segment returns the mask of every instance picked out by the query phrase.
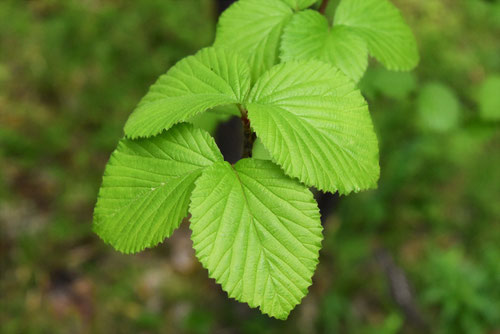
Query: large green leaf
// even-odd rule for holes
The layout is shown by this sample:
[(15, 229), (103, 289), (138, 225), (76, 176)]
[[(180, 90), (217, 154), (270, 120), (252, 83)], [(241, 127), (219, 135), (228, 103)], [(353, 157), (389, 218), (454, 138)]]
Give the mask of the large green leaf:
[(328, 62), (338, 67), (348, 76), (357, 82), (361, 78), (367, 67), (368, 63), (368, 49), (365, 41), (348, 27), (338, 26), (331, 28), (326, 18), (317, 11), (309, 10), (295, 14), (284, 30), (281, 47), (281, 60), (286, 61), (295, 59), (302, 60), (315, 59)]
[(298, 182), (285, 176), (279, 167), (268, 161), (252, 159), (242, 159), (233, 167), (226, 162), (216, 164), (205, 171), (197, 181), (190, 206), (192, 238), (197, 257), (210, 274), (232, 298), (248, 303), (252, 307), (259, 307), (263, 313), (281, 319), (286, 319), (289, 313), (307, 293), (317, 263), (322, 237), (319, 211), (311, 192)]
[(398, 9), (388, 0), (342, 0), (337, 9), (334, 20), (336, 26), (346, 26), (353, 30), (367, 42), (370, 53), (389, 69), (394, 70), (409, 70), (415, 67), (419, 60), (417, 47), (415, 39), (411, 30), (404, 21)]
[(94, 213), (94, 230), (105, 241), (121, 252), (132, 253), (154, 246), (172, 234), (187, 214), (190, 196), (196, 180), (204, 168), (223, 159), (214, 141), (207, 133), (188, 124), (178, 124), (165, 133), (153, 138), (136, 140), (123, 139), (116, 150), (112, 155), (106, 168), (96, 207)]
[(246, 104), (253, 129), (271, 154), (274, 161), (280, 165), (289, 176), (296, 177), (309, 186), (314, 186), (322, 190), (333, 192), (338, 191), (343, 194), (375, 187), (379, 176), (378, 151), (378, 144), (367, 105), (365, 101), (350, 79), (332, 65), (317, 61), (294, 61), (277, 65), (260, 78), (252, 90)]
[(222, 46), (235, 50), (246, 57), (250, 65), (253, 79), (257, 78), (276, 63), (278, 59), (279, 44), (283, 28), (291, 17), (293, 12), (289, 6), (280, 0), (240, 0), (235, 3), (222, 14), (219, 21), (216, 36), (215, 46)]
[(129, 138), (146, 137), (155, 135), (177, 123), (188, 120), (195, 115), (213, 107), (235, 103), (240, 103), (245, 99), (250, 87), (250, 75), (248, 65), (243, 58), (228, 50), (216, 48), (206, 48), (194, 55), (181, 60), (156, 82), (131, 115), (125, 126), (125, 133)]
[(288, 4), (292, 9), (297, 10), (301, 10), (309, 7), (319, 1), (317, 0), (281, 0), (284, 2)]

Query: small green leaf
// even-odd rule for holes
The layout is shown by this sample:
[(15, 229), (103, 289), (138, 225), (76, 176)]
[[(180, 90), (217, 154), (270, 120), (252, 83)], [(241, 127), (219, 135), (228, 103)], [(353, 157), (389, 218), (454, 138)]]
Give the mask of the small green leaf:
[(355, 81), (359, 81), (368, 66), (368, 49), (365, 41), (348, 27), (338, 26), (331, 28), (326, 18), (316, 11), (311, 10), (307, 10), (296, 14), (285, 28), (282, 39), (281, 50), (281, 57), (282, 61), (315, 59), (331, 63), (341, 69), (344, 73)]
[(382, 63), (387, 68), (393, 70), (411, 70), (417, 65), (419, 58), (416, 42), (411, 30), (404, 21), (398, 9), (389, 0), (342, 0), (337, 8), (334, 20), (335, 26), (347, 26), (355, 32), (366, 41), (370, 53)]
[(260, 138), (256, 138), (256, 139), (253, 146), (252, 153), (252, 157), (256, 159), (265, 160), (272, 160), (272, 158), (269, 152), (265, 147), (262, 142)]
[(186, 216), (190, 197), (195, 181), (199, 176), (203, 169), (223, 159), (214, 141), (207, 133), (188, 124), (179, 124), (157, 137), (137, 140), (123, 139), (116, 150), (112, 155), (106, 168), (94, 214), (94, 230), (102, 239), (123, 253), (134, 253), (156, 245), (172, 234)]
[(236, 51), (245, 56), (249, 63), (251, 68), (252, 77), (254, 80), (271, 67), (277, 62), (281, 34), (284, 26), (292, 16), (293, 12), (289, 6), (280, 0), (239, 0), (224, 12), (221, 16), (217, 28), (215, 46), (222, 46)]
[(500, 120), (500, 76), (495, 75), (486, 79), (482, 85), (480, 89), (479, 96), (480, 110), (480, 114), (483, 119), (491, 121)]
[(454, 92), (446, 86), (440, 83), (430, 83), (423, 87), (418, 98), (418, 123), (422, 129), (437, 132), (446, 132), (457, 128), (460, 120), (460, 104)]
[(206, 110), (218, 106), (243, 102), (250, 87), (250, 74), (248, 65), (244, 59), (231, 51), (219, 48), (206, 48), (194, 55), (181, 60), (155, 83), (131, 115), (125, 126), (125, 134), (130, 138), (147, 137), (155, 135), (177, 123), (185, 121)]
[(286, 319), (289, 313), (301, 300), (306, 294), (316, 267), (322, 238), (319, 210), (311, 192), (298, 182), (285, 176), (279, 167), (268, 161), (252, 159), (242, 159), (233, 167), (226, 162), (219, 163), (206, 170), (197, 181), (190, 206), (192, 238), (197, 257), (210, 274), (230, 296), (253, 307), (259, 307), (263, 313), (281, 319)]
[(309, 7), (319, 1), (317, 0), (281, 0), (290, 6), (293, 9), (298, 11)]
[(271, 154), (274, 161), (282, 167), (287, 175), (297, 178), (309, 186), (313, 186), (325, 191), (333, 192), (338, 191), (343, 194), (375, 187), (379, 176), (378, 151), (378, 144), (366, 102), (351, 80), (330, 64), (317, 61), (292, 61), (274, 67), (260, 78), (253, 88), (246, 104), (253, 129)]

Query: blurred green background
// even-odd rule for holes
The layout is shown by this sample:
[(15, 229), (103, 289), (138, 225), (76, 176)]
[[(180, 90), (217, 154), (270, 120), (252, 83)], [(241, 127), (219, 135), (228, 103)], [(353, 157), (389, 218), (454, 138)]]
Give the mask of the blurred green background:
[[(213, 0), (0, 0), (0, 333), (404, 333), (499, 334), (500, 326), (500, 1), (474, 0), (394, 0), (418, 37), (422, 62), (413, 73), (388, 72), (374, 62), (359, 86), (369, 101), (380, 141), (382, 172), (378, 190), (341, 198), (318, 195), (323, 215), (325, 235), (320, 262), (309, 294), (285, 322), (271, 319), (228, 298), (194, 258), (187, 223), (161, 246), (134, 256), (121, 255), (100, 241), (91, 231), (92, 212), (105, 163), (122, 135), (122, 127), (130, 112), (156, 78), (181, 58), (211, 44), (220, 4)], [(238, 121), (220, 125), (216, 136), (221, 145), (238, 130)]]

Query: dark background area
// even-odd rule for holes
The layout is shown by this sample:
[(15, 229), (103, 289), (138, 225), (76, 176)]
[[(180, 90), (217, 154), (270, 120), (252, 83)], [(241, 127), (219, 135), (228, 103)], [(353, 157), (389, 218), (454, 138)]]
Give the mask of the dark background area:
[[(160, 246), (136, 255), (120, 255), (91, 232), (92, 213), (105, 164), (121, 135), (125, 120), (152, 83), (180, 59), (212, 43), (218, 14), (231, 1), (193, 0), (32, 0), (1, 0), (0, 5), (0, 333), (402, 333), (500, 334), (500, 125), (498, 115), (500, 76), (500, 1), (473, 0), (393, 0), (416, 34), (421, 54), (421, 65), (411, 73), (388, 72), (373, 61), (359, 87), (368, 100), (380, 142), (382, 171), (378, 189), (348, 196), (316, 194), (321, 208), (325, 238), (310, 293), (285, 322), (274, 320), (229, 298), (198, 263), (192, 249), (188, 221)], [(233, 118), (212, 129), (227, 160), (236, 161), (241, 153), (240, 121)]]

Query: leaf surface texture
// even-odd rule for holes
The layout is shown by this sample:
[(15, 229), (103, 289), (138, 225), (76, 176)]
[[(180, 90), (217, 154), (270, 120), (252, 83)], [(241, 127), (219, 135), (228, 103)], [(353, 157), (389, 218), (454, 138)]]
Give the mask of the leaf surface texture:
[(285, 176), (280, 168), (269, 161), (253, 159), (242, 159), (234, 167), (225, 162), (219, 163), (206, 170), (197, 181), (190, 206), (192, 238), (197, 257), (210, 274), (232, 298), (248, 303), (252, 307), (259, 307), (263, 313), (281, 319), (286, 319), (289, 313), (301, 300), (306, 294), (316, 267), (322, 238), (322, 230), (318, 207), (310, 191), (298, 182)]
[(171, 235), (187, 214), (190, 196), (194, 186), (194, 182), (205, 168), (223, 159), (214, 141), (206, 132), (183, 123), (175, 126), (167, 132), (153, 138), (136, 140), (124, 139), (119, 143), (118, 147), (112, 155), (106, 168), (96, 207), (94, 213), (94, 230), (102, 239), (123, 253), (134, 253), (156, 245)]
[(366, 102), (355, 87), (353, 82), (340, 71), (331, 65), (318, 61), (290, 61), (276, 66), (261, 77), (251, 91), (246, 105), (253, 129), (271, 155), (274, 161), (282, 167), (287, 175), (297, 178), (308, 186), (313, 186), (325, 191), (333, 192), (338, 191), (343, 194), (375, 187), (379, 176), (378, 151), (378, 144)]
[(221, 16), (217, 27), (215, 47), (225, 47), (235, 51), (246, 57), (251, 69), (252, 77), (254, 80), (271, 67), (278, 61), (279, 44), (283, 28), (291, 17), (293, 12), (289, 5), (280, 0), (239, 0), (224, 12)]
[(247, 62), (235, 53), (225, 49), (207, 48), (200, 51), (195, 55), (188, 57), (180, 61), (165, 74), (159, 78), (139, 104), (129, 118), (125, 126), (125, 133), (129, 138), (148, 137), (155, 135), (179, 122), (187, 121), (194, 116), (208, 109), (229, 104), (241, 103), (245, 99), (250, 87), (250, 71)]
[(386, 67), (391, 70), (411, 70), (416, 66), (419, 60), (417, 45), (412, 31), (403, 19), (399, 10), (388, 0), (342, 0), (337, 8), (334, 19), (334, 26), (344, 26), (348, 27), (366, 41), (370, 53)]
[(315, 59), (330, 63), (339, 68), (348, 76), (357, 82), (361, 79), (368, 65), (368, 49), (365, 41), (354, 32), (347, 27), (342, 26), (330, 27), (326, 18), (316, 11), (309, 10), (295, 14), (284, 30), (281, 47), (281, 56), (282, 61)]

